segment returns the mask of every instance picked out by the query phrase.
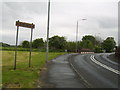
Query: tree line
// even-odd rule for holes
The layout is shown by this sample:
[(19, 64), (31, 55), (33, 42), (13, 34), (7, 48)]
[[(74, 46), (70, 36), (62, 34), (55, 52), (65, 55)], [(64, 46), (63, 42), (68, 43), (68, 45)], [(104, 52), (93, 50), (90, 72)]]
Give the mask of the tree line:
[[(106, 51), (107, 52), (113, 52), (116, 45), (116, 43), (113, 37), (108, 37), (104, 40), (102, 41), (91, 35), (86, 35), (82, 37), (82, 40), (77, 42), (77, 47), (78, 51), (82, 50), (83, 49), (87, 49), (94, 50), (94, 51), (99, 53), (102, 52)], [(67, 41), (65, 37), (56, 35), (57, 36), (54, 36), (50, 38), (49, 39), (49, 45), (50, 51), (62, 51), (67, 50), (69, 52), (75, 52), (76, 50), (76, 42), (74, 41)], [(33, 48), (44, 49), (45, 49), (46, 45), (46, 41), (43, 40), (43, 38), (38, 38), (34, 40), (33, 39), (32, 46)], [(26, 40), (22, 42), (20, 46), (23, 48), (29, 48), (30, 44), (28, 40), (27, 42)]]

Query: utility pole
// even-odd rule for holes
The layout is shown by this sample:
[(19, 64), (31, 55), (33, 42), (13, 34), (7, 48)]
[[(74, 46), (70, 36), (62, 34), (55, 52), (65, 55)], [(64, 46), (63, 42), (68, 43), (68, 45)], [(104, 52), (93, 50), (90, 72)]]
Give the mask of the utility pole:
[(49, 52), (49, 26), (50, 22), (49, 24), (50, 20), (50, 0), (49, 0), (48, 5), (48, 15), (47, 28), (47, 38), (46, 51), (46, 64), (48, 62)]

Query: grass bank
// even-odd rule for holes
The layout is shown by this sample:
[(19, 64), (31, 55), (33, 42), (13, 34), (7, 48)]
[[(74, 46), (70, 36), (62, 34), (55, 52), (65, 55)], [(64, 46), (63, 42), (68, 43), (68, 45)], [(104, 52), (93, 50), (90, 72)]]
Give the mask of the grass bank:
[[(29, 54), (29, 52), (25, 51), (18, 51), (17, 62), (17, 69), (15, 70), (13, 70), (14, 58), (14, 51), (0, 51), (1, 54), (2, 52), (2, 81), (3, 87), (8, 88), (35, 88), (37, 83), (36, 83), (39, 78), (40, 70), (43, 66), (44, 68), (45, 63), (45, 59), (46, 53), (44, 52), (32, 52), (32, 61), (30, 69), (28, 66)], [(60, 55), (65, 54), (66, 53), (60, 52), (53, 52), (49, 53), (49, 60), (50, 60)]]

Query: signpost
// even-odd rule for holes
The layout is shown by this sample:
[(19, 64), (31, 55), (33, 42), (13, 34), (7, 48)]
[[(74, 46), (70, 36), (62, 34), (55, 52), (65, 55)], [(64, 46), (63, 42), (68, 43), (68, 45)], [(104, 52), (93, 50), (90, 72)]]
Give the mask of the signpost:
[(16, 47), (15, 52), (14, 66), (14, 71), (16, 68), (16, 62), (17, 54), (17, 50), (18, 38), (19, 26), (29, 28), (31, 28), (31, 33), (30, 44), (30, 48), (29, 61), (29, 68), (31, 65), (31, 59), (32, 45), (32, 38), (33, 30), (35, 27), (36, 26), (32, 23), (33, 24), (22, 22), (21, 23), (18, 19), (18, 21), (16, 21), (17, 30), (16, 39), (16, 45), (15, 49)]
[(32, 24), (23, 22), (19, 22), (19, 21), (20, 20), (16, 21), (16, 26), (19, 26), (29, 28), (33, 28), (31, 29), (35, 28), (35, 26), (32, 22)]

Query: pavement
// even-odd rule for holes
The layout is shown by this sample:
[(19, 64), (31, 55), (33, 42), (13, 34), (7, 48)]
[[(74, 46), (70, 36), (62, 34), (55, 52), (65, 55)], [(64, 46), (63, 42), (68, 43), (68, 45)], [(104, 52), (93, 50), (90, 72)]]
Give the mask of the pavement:
[[(85, 87), (82, 81), (78, 76), (73, 70), (70, 65), (68, 61), (68, 58), (72, 55), (74, 54), (66, 54), (61, 56), (60, 56), (55, 59), (54, 59), (50, 62), (48, 63), (46, 71), (44, 69), (42, 75), (42, 76), (40, 80), (42, 83), (39, 84), (38, 87), (47, 88), (85, 88)], [(40, 86), (41, 85), (43, 86)]]

